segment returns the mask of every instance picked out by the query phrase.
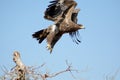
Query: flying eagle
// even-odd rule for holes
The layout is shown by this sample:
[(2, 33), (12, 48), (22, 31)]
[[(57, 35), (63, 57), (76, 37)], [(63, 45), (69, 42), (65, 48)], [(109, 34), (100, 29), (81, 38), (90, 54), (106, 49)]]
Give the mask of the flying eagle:
[[(75, 38), (73, 39), (77, 44), (81, 41), (77, 38), (78, 32), (79, 34), (78, 30), (80, 29), (84, 29), (84, 26), (81, 24), (77, 24), (77, 17), (79, 10), (80, 9), (75, 9), (75, 8), (77, 4), (75, 1), (71, 0), (55, 0), (50, 2), (53, 3), (49, 5), (45, 12), (45, 16), (44, 17), (49, 20), (51, 20), (55, 22), (54, 24), (45, 29), (43, 29), (34, 33), (32, 36), (34, 37), (32, 38), (36, 38), (39, 42), (40, 43), (45, 39), (47, 39), (47, 49), (50, 50), (50, 54), (52, 52), (53, 48), (57, 41), (61, 38), (64, 33), (69, 33), (72, 38)], [(54, 11), (53, 13), (51, 12)]]

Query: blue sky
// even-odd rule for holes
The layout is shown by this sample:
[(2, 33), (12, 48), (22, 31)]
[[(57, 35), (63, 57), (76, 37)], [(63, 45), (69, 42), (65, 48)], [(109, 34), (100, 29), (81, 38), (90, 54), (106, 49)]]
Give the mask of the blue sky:
[[(76, 0), (78, 3), (77, 9), (78, 8), (82, 9), (81, 10), (78, 16), (78, 23), (84, 24), (83, 25), (87, 28), (84, 30), (79, 30), (80, 34), (80, 38), (82, 42), (78, 45), (72, 42), (72, 41), (68, 34), (65, 34), (59, 41), (55, 46), (53, 51), (51, 55), (49, 53), (46, 48), (46, 42), (45, 40), (42, 44), (38, 44), (38, 42), (30, 36), (34, 33), (34, 32), (47, 27), (52, 24), (54, 23), (43, 18), (45, 9), (49, 3), (50, 0), (0, 0), (0, 55), (0, 67), (5, 66), (9, 69), (16, 65), (13, 63), (12, 58), (13, 52), (17, 50), (21, 53), (22, 59), (25, 64), (29, 66), (38, 66), (42, 64), (42, 63), (46, 63), (46, 70), (52, 73), (65, 69), (67, 67), (65, 61), (67, 60), (71, 63), (72, 63), (73, 68), (80, 70), (80, 73), (76, 75), (77, 78), (81, 80), (105, 80), (105, 76), (107, 75), (111, 76), (115, 74), (116, 71), (120, 69), (120, 35), (120, 9), (119, 0)], [(69, 80), (72, 78), (69, 72), (48, 80), (60, 80), (64, 78), (64, 80)], [(116, 77), (116, 80), (120, 80), (120, 71)], [(1, 69), (0, 72), (2, 72)]]

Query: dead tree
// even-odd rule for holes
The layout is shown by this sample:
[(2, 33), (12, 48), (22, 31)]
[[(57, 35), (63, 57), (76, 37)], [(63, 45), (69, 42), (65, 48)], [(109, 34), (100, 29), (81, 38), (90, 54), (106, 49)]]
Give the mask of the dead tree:
[(14, 68), (16, 72), (17, 76), (16, 80), (25, 80), (25, 75), (26, 67), (23, 63), (20, 57), (20, 53), (16, 51), (15, 51), (13, 55), (13, 60), (16, 64), (16, 66)]
[[(52, 78), (58, 76), (58, 75), (66, 72), (70, 72), (73, 78), (75, 78), (72, 73), (72, 71), (76, 71), (77, 73), (77, 70), (72, 69), (72, 68), (71, 64), (68, 64), (67, 60), (66, 63), (68, 67), (64, 70), (62, 70), (58, 72), (51, 74), (47, 73), (49, 72), (41, 73), (42, 70), (40, 68), (42, 67), (46, 64), (43, 64), (40, 66), (39, 67), (27, 66), (23, 63), (21, 59), (20, 54), (18, 51), (15, 51), (13, 54), (13, 61), (14, 61), (16, 65), (17, 66), (13, 67), (9, 72), (4, 66), (5, 70), (3, 70), (5, 74), (4, 76), (0, 77), (0, 80), (47, 80), (45, 79)], [(39, 70), (40, 69), (40, 72)]]

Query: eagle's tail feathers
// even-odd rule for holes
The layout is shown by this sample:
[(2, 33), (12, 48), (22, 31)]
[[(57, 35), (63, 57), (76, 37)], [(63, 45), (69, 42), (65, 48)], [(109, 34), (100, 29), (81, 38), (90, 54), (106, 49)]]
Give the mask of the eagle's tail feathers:
[(47, 29), (43, 29), (41, 30), (36, 32), (32, 35), (34, 39), (35, 37), (39, 42), (40, 43), (46, 38), (48, 34)]

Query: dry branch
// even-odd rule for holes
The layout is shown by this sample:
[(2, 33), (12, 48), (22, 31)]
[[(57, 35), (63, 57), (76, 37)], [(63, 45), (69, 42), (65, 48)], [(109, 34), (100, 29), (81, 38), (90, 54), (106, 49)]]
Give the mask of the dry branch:
[[(45, 80), (49, 78), (52, 78), (58, 76), (58, 75), (66, 72), (70, 72), (72, 75), (72, 71), (78, 71), (76, 70), (71, 69), (71, 68), (72, 67), (70, 63), (69, 65), (67, 61), (66, 60), (67, 68), (66, 69), (52, 74), (48, 74), (47, 72), (43, 73), (41, 73), (42, 69), (39, 68), (44, 67), (45, 63), (38, 67), (31, 66), (27, 66), (23, 63), (21, 59), (20, 54), (18, 51), (15, 51), (13, 54), (13, 61), (15, 62), (16, 66), (11, 69), (10, 72), (5, 66), (3, 70), (5, 74), (5, 75), (1, 77), (0, 78), (2, 80)], [(73, 74), (72, 77), (74, 77)]]
[(20, 57), (20, 53), (16, 51), (15, 51), (13, 55), (13, 61), (16, 63), (15, 70), (17, 74), (17, 76), (16, 80), (25, 80), (25, 70), (26, 68), (22, 61)]

